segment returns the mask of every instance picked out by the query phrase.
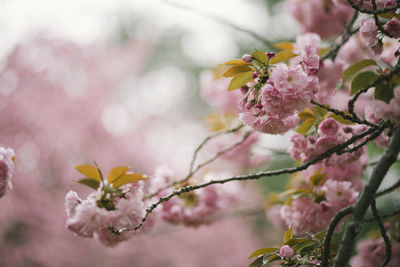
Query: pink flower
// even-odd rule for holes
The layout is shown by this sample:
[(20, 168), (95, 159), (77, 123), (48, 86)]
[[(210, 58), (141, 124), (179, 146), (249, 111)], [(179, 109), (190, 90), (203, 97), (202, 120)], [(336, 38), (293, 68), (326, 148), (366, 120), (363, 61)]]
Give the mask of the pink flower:
[(318, 130), (318, 134), (321, 136), (333, 136), (337, 134), (339, 129), (339, 125), (337, 121), (332, 118), (328, 118), (320, 123)]
[(13, 174), (14, 165), (13, 162), (13, 158), (15, 155), (13, 149), (9, 148), (0, 147), (0, 197), (4, 196), (6, 193), (12, 189), (11, 178)]
[(303, 153), (307, 146), (307, 141), (305, 137), (303, 135), (296, 132), (294, 132), (291, 136), (290, 138), (291, 146), (290, 146), (288, 151), (294, 160), (295, 159), (300, 158), (300, 155)]
[(390, 33), (394, 38), (400, 38), (400, 21), (395, 18), (393, 18), (385, 24), (384, 29)]
[(281, 247), (279, 253), (281, 257), (286, 258), (290, 258), (294, 256), (295, 255), (294, 251), (290, 246), (286, 245), (285, 245)]
[(116, 200), (115, 206), (115, 210), (108, 210), (98, 206), (97, 201), (99, 200), (99, 196), (97, 192), (90, 195), (84, 200), (81, 200), (75, 192), (70, 191), (66, 196), (66, 202), (65, 204), (68, 217), (67, 220), (67, 228), (79, 236), (84, 237), (96, 237), (104, 246), (114, 246), (120, 241), (125, 240), (126, 234), (121, 237), (113, 237), (111, 232), (107, 233), (109, 226), (118, 229), (137, 226), (141, 221), (144, 215), (143, 188), (143, 183), (141, 182), (125, 186), (129, 189), (123, 198)]
[(372, 18), (366, 20), (364, 19), (361, 20), (361, 26), (359, 32), (360, 30), (361, 37), (365, 46), (370, 47), (375, 47), (378, 43), (377, 34), (378, 28), (375, 23), (375, 20)]
[(339, 210), (355, 202), (358, 196), (358, 192), (351, 187), (353, 185), (349, 182), (345, 181), (339, 182), (341, 181), (327, 180), (321, 189), (325, 191), (325, 196), (327, 201), (331, 207), (338, 211)]

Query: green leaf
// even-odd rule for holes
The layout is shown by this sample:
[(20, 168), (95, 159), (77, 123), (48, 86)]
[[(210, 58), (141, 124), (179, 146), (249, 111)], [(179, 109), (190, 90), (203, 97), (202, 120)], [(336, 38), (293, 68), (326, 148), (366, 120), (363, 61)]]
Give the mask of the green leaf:
[(303, 135), (306, 135), (307, 133), (311, 128), (314, 124), (315, 120), (315, 118), (310, 118), (305, 120), (296, 128), (296, 130), (295, 131)]
[(309, 248), (315, 248), (319, 243), (318, 241), (309, 239), (308, 240), (298, 245), (294, 248), (296, 252), (301, 252), (306, 249)]
[(301, 121), (302, 120), (303, 120), (315, 118), (315, 115), (312, 110), (307, 107), (302, 111), (298, 114), (298, 115)]
[(308, 238), (294, 238), (292, 239), (291, 239), (284, 243), (284, 245), (287, 245), (291, 247), (295, 247), (295, 246), (303, 243), (307, 241), (308, 240), (310, 239)]
[(270, 59), (269, 64), (274, 64), (285, 61), (293, 57), (298, 56), (298, 55), (294, 53), (290, 50), (284, 50), (279, 52), (278, 52), (275, 57), (274, 57)]
[(109, 185), (126, 173), (130, 168), (131, 167), (125, 166), (119, 166), (114, 168), (109, 172), (107, 180)]
[(314, 106), (313, 109), (314, 110), (316, 114), (318, 114), (320, 118), (323, 118), (325, 116), (328, 111), (325, 109), (319, 106)]
[(312, 175), (309, 179), (309, 180), (314, 186), (318, 186), (326, 179), (327, 175), (327, 173), (321, 173), (321, 169), (319, 170)]
[(232, 77), (244, 72), (248, 72), (252, 70), (248, 65), (234, 65), (226, 71), (223, 75), (223, 76), (229, 78), (227, 77)]
[(236, 59), (238, 60), (230, 60), (222, 64), (223, 65), (246, 65), (249, 64), (244, 61), (240, 59)]
[(245, 85), (250, 81), (252, 80), (252, 73), (254, 72), (246, 72), (238, 75), (233, 78), (232, 79), (227, 89), (228, 91), (232, 91), (233, 90), (238, 89)]
[(85, 185), (95, 190), (97, 190), (99, 188), (100, 182), (96, 180), (89, 178), (84, 178), (82, 179), (74, 181), (83, 185)]
[(263, 264), (263, 257), (260, 257), (258, 258), (249, 265), (248, 267), (261, 267)]
[(371, 71), (366, 71), (358, 74), (357, 75), (352, 81), (351, 86), (351, 95), (355, 94), (357, 92), (362, 89), (366, 87), (371, 83), (377, 78), (377, 74)]
[(293, 224), (291, 224), (290, 229), (284, 233), (283, 240), (284, 243), (290, 240), (291, 239), (293, 239)]
[(281, 50), (293, 50), (294, 48), (293, 43), (287, 42), (281, 42), (279, 43), (273, 44), (273, 47), (278, 49)]
[(248, 259), (258, 256), (271, 253), (275, 253), (274, 252), (279, 250), (279, 248), (262, 248), (255, 250), (248, 258)]
[(99, 182), (101, 181), (101, 173), (99, 169), (91, 165), (87, 164), (83, 165), (81, 165), (75, 166), (75, 169), (89, 178), (95, 180)]
[[(350, 125), (355, 123), (351, 121), (346, 119), (340, 115), (335, 114), (331, 114), (329, 117), (334, 119), (340, 123), (343, 124)], [(349, 115), (351, 114), (345, 113)]]
[(274, 261), (280, 259), (280, 255), (279, 257), (277, 254), (274, 254), (270, 255), (265, 255), (263, 258), (263, 264), (269, 263)]
[(255, 49), (251, 55), (254, 58), (259, 62), (263, 64), (266, 64), (267, 60), (268, 60), (268, 58), (265, 53), (265, 52), (260, 51), (256, 49)]
[(147, 177), (137, 173), (132, 173), (130, 174), (125, 174), (113, 182), (113, 186), (114, 188), (118, 188), (121, 186), (129, 183), (133, 183), (142, 180), (146, 180), (149, 178)]
[(371, 59), (365, 59), (363, 60), (362, 60), (353, 64), (344, 70), (342, 74), (342, 79), (345, 80), (359, 71), (369, 66), (376, 65), (377, 65), (376, 61)]
[(382, 82), (383, 83), (380, 83), (375, 87), (374, 96), (375, 99), (385, 101), (383, 102), (389, 103), (392, 98), (394, 97), (393, 90), (393, 86), (390, 84)]

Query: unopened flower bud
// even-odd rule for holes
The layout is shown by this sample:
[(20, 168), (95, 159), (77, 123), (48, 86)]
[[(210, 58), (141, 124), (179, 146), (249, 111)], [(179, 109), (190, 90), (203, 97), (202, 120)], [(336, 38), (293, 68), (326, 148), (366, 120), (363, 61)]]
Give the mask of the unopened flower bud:
[(384, 29), (388, 32), (395, 38), (400, 38), (400, 21), (395, 18), (393, 18), (385, 24)]
[(247, 94), (247, 93), (249, 89), (250, 88), (246, 85), (245, 85), (241, 87), (240, 90), (242, 94)]
[(290, 258), (294, 256), (294, 251), (290, 246), (286, 245), (285, 245), (280, 248), (280, 252), (279, 253), (281, 257), (286, 258)]
[(251, 63), (254, 59), (251, 55), (247, 54), (244, 54), (241, 59), (242, 60), (247, 63)]
[(268, 58), (269, 59), (270, 59), (276, 56), (275, 52), (267, 52), (265, 53)]
[(254, 71), (252, 75), (252, 78), (255, 79), (258, 77), (258, 71)]
[(396, 5), (396, 4), (395, 0), (386, 0), (384, 4), (384, 8), (388, 8), (395, 7)]

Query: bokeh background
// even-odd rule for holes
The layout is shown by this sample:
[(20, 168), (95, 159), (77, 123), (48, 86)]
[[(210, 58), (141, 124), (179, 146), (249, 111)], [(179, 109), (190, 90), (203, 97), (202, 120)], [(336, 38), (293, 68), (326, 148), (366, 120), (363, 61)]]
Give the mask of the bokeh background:
[[(14, 189), (0, 200), (0, 267), (70, 266), (245, 266), (250, 262), (246, 258), (254, 249), (280, 242), (280, 236), (266, 221), (262, 207), (267, 191), (282, 188), (286, 177), (272, 182), (243, 184), (244, 201), (236, 208), (248, 213), (234, 211), (224, 215), (211, 225), (189, 228), (159, 224), (149, 233), (132, 238), (114, 248), (105, 248), (93, 240), (76, 237), (65, 228), (64, 196), (70, 190), (74, 190), (85, 197), (90, 191), (72, 182), (79, 177), (73, 166), (96, 161), (104, 171), (116, 165), (131, 165), (138, 172), (152, 174), (157, 165), (165, 165), (182, 175), (186, 172), (194, 149), (208, 133), (202, 119), (212, 110), (200, 95), (200, 79), (202, 72), (212, 69), (215, 65), (251, 52), (255, 48), (266, 51), (265, 44), (251, 35), (246, 29), (272, 41), (291, 40), (298, 30), (293, 20), (285, 13), (282, 1), (242, 0), (185, 1), (95, 0), (45, 1), (1, 0), (0, 8), (0, 145), (14, 149), (18, 159), (13, 179)], [(287, 139), (280, 137), (268, 137), (264, 144), (270, 148), (280, 150), (285, 148)], [(278, 168), (291, 163), (287, 156), (281, 155), (262, 168)]]

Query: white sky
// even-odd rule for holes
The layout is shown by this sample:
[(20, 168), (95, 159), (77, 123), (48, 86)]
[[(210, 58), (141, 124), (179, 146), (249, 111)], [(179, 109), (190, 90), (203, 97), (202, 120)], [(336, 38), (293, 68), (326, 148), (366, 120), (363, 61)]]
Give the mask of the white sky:
[[(103, 38), (118, 19), (118, 14), (130, 12), (134, 15), (142, 17), (149, 28), (152, 34), (157, 33), (152, 26), (157, 26), (158, 30), (162, 31), (173, 26), (180, 26), (194, 33), (186, 39), (187, 47), (198, 46), (194, 48), (203, 49), (212, 56), (226, 57), (236, 52), (231, 48), (218, 47), (230, 42), (230, 35), (227, 31), (227, 27), (188, 11), (177, 8), (167, 4), (165, 0), (42, 0), (0, 0), (0, 57), (4, 55), (16, 42), (25, 36), (40, 31), (47, 31), (57, 36), (80, 42), (89, 42)], [(235, 24), (255, 31), (266, 36), (268, 31), (268, 21), (265, 8), (259, 8), (259, 0), (206, 0), (198, 1), (168, 0), (168, 1), (188, 6), (195, 10), (220, 17)], [(287, 21), (287, 17), (281, 21)]]

